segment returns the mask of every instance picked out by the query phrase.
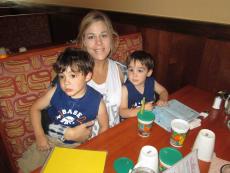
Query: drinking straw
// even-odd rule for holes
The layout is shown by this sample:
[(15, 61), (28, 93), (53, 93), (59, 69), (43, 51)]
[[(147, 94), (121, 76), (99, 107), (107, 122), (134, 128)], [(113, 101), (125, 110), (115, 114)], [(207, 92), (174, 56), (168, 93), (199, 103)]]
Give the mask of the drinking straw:
[(141, 101), (141, 113), (142, 115), (144, 110), (145, 104), (145, 97), (143, 97), (143, 99)]

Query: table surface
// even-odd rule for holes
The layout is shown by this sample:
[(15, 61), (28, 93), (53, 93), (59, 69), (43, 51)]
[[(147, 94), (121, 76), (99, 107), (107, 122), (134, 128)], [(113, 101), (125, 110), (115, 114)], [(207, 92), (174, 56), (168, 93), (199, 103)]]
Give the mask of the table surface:
[[(141, 149), (144, 145), (152, 145), (159, 151), (161, 148), (170, 146), (169, 139), (171, 134), (156, 124), (154, 124), (149, 137), (145, 138), (139, 136), (137, 130), (137, 118), (135, 117), (126, 120), (119, 124), (78, 147), (80, 149), (98, 150), (107, 151), (107, 155), (105, 167), (105, 173), (115, 173), (115, 170), (113, 168), (113, 163), (117, 158), (122, 157), (127, 157), (132, 160), (136, 163), (138, 158), (139, 153)], [(196, 137), (199, 131), (204, 128), (212, 130), (216, 135), (215, 152), (217, 157), (226, 160), (230, 161), (230, 131), (226, 125), (226, 116), (223, 109), (217, 110), (212, 109), (211, 107), (214, 100), (214, 96), (213, 94), (191, 86), (187, 86), (170, 95), (170, 99), (176, 99), (188, 106), (199, 112), (205, 111), (209, 111), (209, 115), (206, 119), (202, 120), (201, 126), (192, 130), (190, 130), (187, 136), (183, 147), (179, 149), (184, 156), (190, 152)], [(210, 164), (202, 161), (199, 161), (200, 168), (202, 173), (207, 173)], [(39, 172), (40, 168), (32, 172), (34, 173)]]

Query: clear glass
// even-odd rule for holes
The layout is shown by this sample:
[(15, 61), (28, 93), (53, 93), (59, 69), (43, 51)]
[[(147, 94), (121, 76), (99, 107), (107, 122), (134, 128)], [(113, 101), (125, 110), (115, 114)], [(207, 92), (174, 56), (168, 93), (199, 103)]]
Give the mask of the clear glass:
[(225, 109), (225, 113), (228, 115), (230, 115), (230, 98), (229, 96), (225, 102), (225, 107), (224, 105)]
[(134, 169), (131, 173), (155, 173), (152, 169), (145, 167), (138, 167)]

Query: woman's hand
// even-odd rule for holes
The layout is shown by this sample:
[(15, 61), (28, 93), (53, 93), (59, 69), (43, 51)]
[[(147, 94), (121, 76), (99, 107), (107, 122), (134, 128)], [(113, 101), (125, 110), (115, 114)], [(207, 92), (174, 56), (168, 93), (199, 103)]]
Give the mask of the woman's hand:
[(67, 140), (71, 140), (79, 142), (84, 142), (90, 137), (91, 133), (92, 126), (94, 125), (94, 121), (90, 121), (90, 122), (85, 123), (72, 128), (68, 128), (65, 130), (64, 137)]

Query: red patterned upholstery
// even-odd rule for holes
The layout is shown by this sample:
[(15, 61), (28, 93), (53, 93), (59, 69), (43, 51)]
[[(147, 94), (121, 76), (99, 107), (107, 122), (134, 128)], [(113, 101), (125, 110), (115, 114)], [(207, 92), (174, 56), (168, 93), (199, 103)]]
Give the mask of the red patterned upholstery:
[[(52, 70), (52, 64), (55, 62), (58, 55), (66, 47), (75, 45), (62, 45), (62, 46), (37, 50), (35, 50), (3, 59), (0, 59), (0, 129), (1, 135), (10, 158), (11, 163), (15, 170), (17, 170), (17, 165), (16, 160), (21, 157), (22, 153), (26, 150), (28, 146), (32, 144), (35, 140), (32, 127), (30, 122), (29, 115), (30, 108), (34, 101), (44, 92), (45, 92), (55, 74)], [(120, 37), (120, 43), (117, 52), (113, 55), (114, 59), (118, 60), (123, 62), (128, 54), (133, 51), (142, 49), (142, 38), (140, 33)]]
[(113, 54), (113, 59), (123, 63), (125, 62), (127, 56), (131, 53), (136, 50), (143, 50), (142, 37), (140, 33), (134, 33), (136, 34), (131, 34), (123, 36), (122, 35), (119, 39), (119, 45), (114, 55)]

